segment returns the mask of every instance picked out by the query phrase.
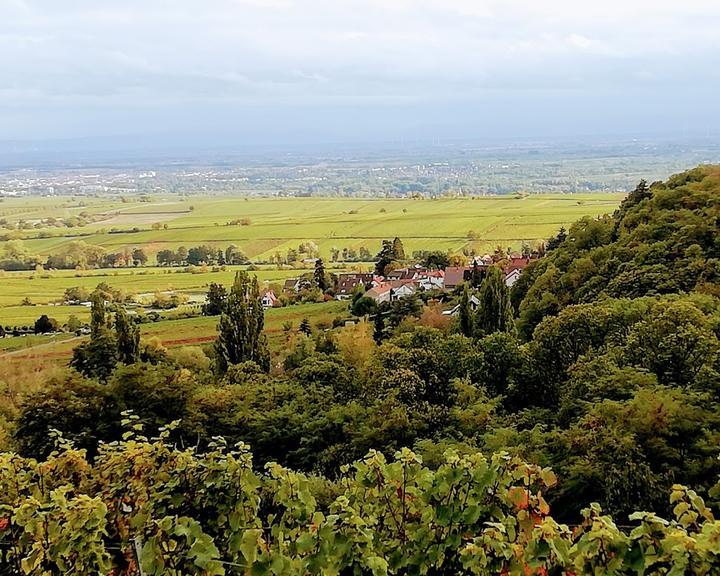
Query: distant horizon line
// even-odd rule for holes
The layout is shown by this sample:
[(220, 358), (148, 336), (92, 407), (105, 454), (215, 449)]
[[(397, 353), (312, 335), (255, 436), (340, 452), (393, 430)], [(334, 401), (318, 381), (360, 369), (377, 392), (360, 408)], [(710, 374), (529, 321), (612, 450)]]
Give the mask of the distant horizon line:
[(720, 130), (637, 131), (597, 133), (558, 134), (520, 134), (501, 136), (449, 136), (445, 135), (411, 136), (406, 137), (401, 135), (391, 137), (347, 139), (310, 139), (305, 141), (288, 139), (271, 141), (242, 142), (242, 136), (218, 132), (216, 136), (206, 133), (197, 134), (187, 133), (143, 133), (65, 136), (34, 138), (0, 138), (0, 146), (13, 144), (26, 145), (95, 142), (118, 142), (133, 141), (136, 145), (138, 139), (157, 145), (192, 146), (213, 144), (222, 147), (251, 147), (294, 148), (308, 146), (329, 146), (333, 145), (352, 146), (420, 144), (427, 146), (460, 145), (464, 144), (489, 145), (516, 143), (574, 143), (579, 140), (604, 141), (611, 143), (633, 140), (660, 140), (696, 141), (711, 140), (720, 143)]
[(347, 141), (266, 143), (229, 142), (222, 138), (212, 142), (203, 139), (166, 141), (164, 136), (139, 138), (132, 136), (85, 137), (30, 140), (0, 140), (0, 171), (31, 169), (75, 169), (108, 168), (142, 164), (165, 168), (190, 164), (207, 165), (220, 165), (234, 162), (254, 164), (295, 161), (361, 161), (376, 162), (415, 158), (425, 155), (434, 158), (482, 157), (507, 160), (514, 154), (550, 154), (560, 158), (564, 155), (583, 155), (590, 157), (606, 154), (650, 155), (709, 151), (711, 155), (708, 160), (714, 163), (720, 161), (720, 135), (666, 133), (637, 133), (578, 136), (531, 136), (388, 139)]

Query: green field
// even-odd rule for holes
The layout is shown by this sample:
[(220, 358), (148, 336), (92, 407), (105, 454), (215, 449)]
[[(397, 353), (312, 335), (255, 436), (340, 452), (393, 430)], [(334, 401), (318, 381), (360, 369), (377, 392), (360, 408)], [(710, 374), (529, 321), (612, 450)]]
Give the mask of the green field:
[(16, 337), (0, 338), (0, 363), (2, 360), (2, 355), (8, 352), (19, 351), (32, 348), (39, 346), (55, 345), (55, 343), (60, 343), (64, 341), (73, 339), (75, 335), (69, 334), (57, 334), (55, 335), (28, 335), (20, 337)]
[[(72, 314), (82, 321), (89, 319), (89, 309), (84, 306), (59, 305), (65, 290), (72, 287), (81, 286), (92, 291), (101, 281), (130, 294), (151, 296), (155, 291), (176, 291), (190, 295), (204, 296), (211, 281), (229, 286), (232, 282), (236, 271), (244, 267), (231, 267), (215, 272), (192, 273), (179, 269), (145, 269), (139, 272), (133, 269), (85, 272), (67, 271), (55, 271), (46, 276), (27, 272), (6, 273), (0, 278), (3, 288), (0, 294), (0, 326), (31, 326), (38, 317), (45, 314), (64, 324)], [(277, 289), (284, 280), (308, 271), (303, 269), (277, 270), (268, 268), (254, 271), (262, 286), (273, 286)], [(20, 305), (24, 298), (29, 298), (33, 305)], [(338, 272), (350, 268), (338, 268)]]
[[(37, 306), (19, 306), (24, 298), (29, 298), (33, 305), (44, 305), (60, 302), (66, 289), (74, 287), (83, 287), (93, 290), (101, 281), (131, 294), (150, 294), (156, 291), (176, 291), (188, 293), (204, 293), (211, 282), (229, 285), (239, 267), (228, 266), (225, 270), (192, 273), (180, 268), (162, 268), (95, 270), (87, 271), (55, 271), (39, 274), (32, 272), (10, 272), (0, 273), (0, 323), (5, 323), (10, 313), (4, 309), (10, 307), (25, 309), (26, 313), (19, 309), (11, 313), (15, 317), (37, 318)], [(279, 283), (285, 279), (300, 274), (303, 270), (281, 270), (266, 268), (253, 272), (261, 283)], [(72, 307), (81, 311), (83, 307)], [(61, 306), (54, 310), (59, 313)]]
[[(303, 304), (267, 310), (265, 314), (265, 329), (270, 341), (271, 348), (277, 349), (284, 337), (282, 327), (285, 322), (290, 322), (296, 330), (303, 318), (308, 318), (315, 327), (319, 323), (331, 323), (336, 316), (349, 316), (348, 302), (334, 301), (320, 304)], [(218, 321), (218, 317), (199, 317), (169, 321), (163, 321), (142, 326), (142, 333), (144, 337), (158, 337), (167, 346), (173, 346), (189, 344), (195, 344), (214, 338)]]
[(83, 322), (89, 321), (90, 313), (90, 309), (84, 306), (48, 305), (38, 305), (34, 306), (4, 306), (0, 307), (0, 325), (12, 327), (32, 326), (37, 318), (42, 315), (46, 315), (57, 320), (62, 326), (73, 315)]
[[(18, 231), (16, 235), (26, 238), (25, 245), (36, 253), (47, 255), (73, 240), (80, 239), (116, 252), (126, 247), (143, 247), (151, 255), (161, 249), (210, 243), (219, 247), (235, 244), (252, 259), (267, 259), (277, 251), (284, 252), (304, 241), (316, 241), (323, 257), (328, 257), (332, 247), (358, 249), (363, 246), (376, 253), (383, 238), (400, 236), (408, 252), (425, 249), (454, 250), (471, 247), (478, 251), (493, 250), (497, 245), (518, 247), (522, 241), (532, 242), (549, 237), (559, 229), (585, 215), (594, 216), (612, 212), (623, 196), (619, 194), (561, 194), (555, 195), (534, 195), (518, 198), (508, 196), (426, 200), (414, 199), (257, 198), (195, 196), (189, 199), (155, 197), (149, 202), (120, 203), (109, 199), (105, 205), (97, 199), (87, 200), (85, 206), (78, 206), (78, 200), (51, 198), (55, 217), (82, 213), (102, 214), (103, 220), (80, 228), (56, 228)], [(0, 205), (0, 217), (11, 221), (47, 217), (49, 210), (36, 200), (8, 199)], [(252, 223), (247, 227), (227, 222), (248, 217)], [(477, 231), (479, 239), (470, 243), (467, 238), (469, 230)], [(153, 231), (152, 224), (162, 225), (160, 229)]]
[[(186, 199), (156, 196), (147, 200), (91, 197), (9, 198), (0, 203), (0, 219), (10, 223), (25, 222), (27, 230), (3, 231), (9, 239), (22, 239), (25, 247), (44, 258), (77, 239), (116, 252), (129, 248), (143, 248), (153, 258), (159, 249), (210, 244), (223, 249), (233, 243), (254, 261), (267, 260), (277, 252), (284, 254), (306, 240), (317, 243), (322, 257), (329, 261), (331, 249), (366, 247), (374, 255), (385, 238), (401, 237), (408, 255), (417, 250), (438, 250), (456, 252), (469, 248), (481, 253), (545, 239), (584, 215), (594, 217), (613, 212), (623, 197), (619, 194), (558, 194), (544, 195), (434, 199), (288, 198), (251, 198), (220, 196), (196, 196)], [(193, 296), (205, 293), (210, 282), (230, 284), (238, 266), (220, 270), (146, 267), (131, 268), (0, 273), (0, 326), (28, 326), (44, 313), (64, 324), (72, 314), (85, 321), (90, 313), (84, 306), (60, 306), (64, 290), (77, 286), (92, 290), (100, 281), (133, 295), (150, 295), (157, 291), (179, 291)], [(165, 341), (182, 340), (184, 334), (212, 336), (215, 319), (200, 319), (168, 321), (142, 326), (147, 335), (156, 334)], [(255, 272), (262, 283), (270, 286), (305, 271), (262, 266)], [(70, 218), (83, 213), (95, 222), (77, 228), (43, 225), (43, 218)], [(302, 306), (269, 311), (270, 327), (273, 318), (291, 319), (303, 314)], [(24, 338), (22, 343), (10, 344), (3, 342), (1, 348), (22, 348), (41, 341)], [(327, 263), (336, 272), (369, 265)], [(250, 220), (250, 225), (227, 224), (242, 217)], [(0, 240), (0, 255), (6, 242)], [(20, 305), (27, 298), (32, 305)], [(63, 349), (62, 342), (51, 346)], [(471, 230), (475, 241), (467, 239)]]
[[(307, 318), (314, 327), (329, 325), (334, 318), (349, 316), (348, 302), (331, 301), (319, 304), (303, 304), (267, 310), (265, 316), (266, 331), (271, 349), (276, 353), (281, 350), (285, 342), (284, 324), (289, 321), (296, 331), (302, 319)], [(72, 353), (72, 349), (87, 338), (64, 334), (41, 336), (30, 336), (11, 338), (0, 338), (0, 362), (25, 361), (44, 363), (50, 361), (67, 362)], [(218, 317), (196, 317), (179, 320), (165, 320), (141, 325), (141, 334), (144, 339), (156, 337), (168, 348), (199, 345), (210, 342), (215, 339)]]

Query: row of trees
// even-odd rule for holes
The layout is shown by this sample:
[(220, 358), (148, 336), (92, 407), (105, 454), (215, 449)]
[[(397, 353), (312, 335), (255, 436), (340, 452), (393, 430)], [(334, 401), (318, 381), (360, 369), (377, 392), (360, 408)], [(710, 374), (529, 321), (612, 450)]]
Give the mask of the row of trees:
[[(144, 266), (150, 260), (144, 248), (126, 248), (118, 252), (109, 252), (101, 246), (92, 245), (80, 240), (70, 242), (45, 259), (27, 249), (21, 240), (12, 240), (5, 243), (0, 260), (0, 270), (30, 270), (40, 266), (48, 269), (105, 268)], [(247, 264), (251, 261), (235, 244), (223, 249), (210, 245), (200, 245), (188, 248), (182, 245), (175, 250), (166, 248), (157, 252), (156, 261), (159, 266), (210, 265), (238, 265)], [(375, 272), (380, 275), (403, 264), (407, 259), (402, 241), (397, 237), (391, 241), (383, 241), (381, 250), (374, 258), (366, 247), (361, 247), (357, 250), (346, 247), (341, 250), (335, 247), (331, 248), (331, 262), (360, 262), (376, 261)], [(440, 251), (415, 251), (412, 258), (430, 268), (443, 269), (449, 265), (464, 265), (468, 258), (459, 254), (453, 255)], [(309, 241), (300, 244), (297, 249), (289, 248), (284, 256), (278, 251), (270, 258), (270, 262), (280, 265), (291, 265), (306, 259), (315, 259), (319, 257), (319, 249), (315, 242)], [(497, 260), (505, 257), (505, 251), (496, 252)]]
[(5, 243), (3, 247), (3, 253), (0, 257), (0, 269), (9, 270), (32, 270), (39, 266), (49, 269), (74, 269), (124, 267), (145, 265), (149, 259), (146, 253), (142, 248), (127, 248), (119, 252), (108, 252), (104, 248), (77, 240), (69, 243), (43, 261), (40, 256), (27, 249), (21, 240), (12, 240)]
[(297, 249), (293, 248), (289, 248), (284, 256), (277, 250), (271, 258), (271, 262), (280, 265), (291, 265), (306, 259), (314, 259), (319, 257), (319, 248), (315, 242), (311, 241), (306, 241), (299, 244)]
[(10, 230), (25, 230), (55, 228), (74, 228), (83, 227), (96, 222), (106, 219), (106, 215), (102, 214), (93, 214), (83, 210), (78, 214), (62, 218), (50, 217), (29, 221), (21, 218), (14, 222), (9, 221), (7, 218), (0, 218), (0, 227)]
[(206, 264), (211, 265), (217, 264), (220, 265), (234, 265), (247, 264), (249, 261), (247, 257), (237, 246), (233, 245), (228, 246), (225, 250), (209, 245), (202, 245), (194, 247), (188, 248), (181, 246), (176, 250), (166, 249), (160, 250), (156, 255), (156, 259), (159, 266), (169, 266), (196, 265)]
[(333, 246), (330, 251), (330, 258), (331, 262), (370, 262), (373, 258), (371, 252), (366, 247), (362, 246), (357, 249), (357, 250), (352, 247), (345, 247), (341, 249)]

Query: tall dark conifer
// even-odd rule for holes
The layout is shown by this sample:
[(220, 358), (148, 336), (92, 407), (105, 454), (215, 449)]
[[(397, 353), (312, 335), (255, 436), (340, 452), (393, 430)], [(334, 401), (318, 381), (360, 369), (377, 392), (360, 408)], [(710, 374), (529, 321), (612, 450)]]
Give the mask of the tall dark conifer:
[(316, 259), (314, 273), (313, 277), (315, 285), (323, 292), (327, 291), (328, 285), (323, 261), (320, 257)]
[(481, 284), (483, 275), (479, 265), (476, 260), (475, 262), (474, 260), (471, 275), (471, 284), (473, 288), (477, 289)]
[(312, 336), (312, 328), (308, 319), (304, 318), (301, 322), (299, 328), (299, 332), (304, 334), (307, 336)]
[(385, 328), (385, 320), (384, 316), (389, 312), (389, 303), (381, 303), (377, 308), (374, 318), (374, 323), (373, 338), (378, 345), (386, 338)]
[(567, 236), (567, 232), (565, 228), (561, 227), (559, 232), (557, 236), (549, 239), (546, 244), (546, 251), (551, 251), (557, 248), (566, 240)]
[(376, 257), (375, 272), (376, 275), (384, 275), (385, 269), (393, 260), (393, 245), (391, 241), (387, 240), (383, 240), (381, 250)]
[(102, 328), (107, 328), (108, 325), (107, 320), (106, 309), (104, 296), (101, 292), (96, 290), (91, 297), (91, 336), (96, 336)]
[(618, 239), (621, 225), (624, 218), (629, 210), (644, 200), (652, 197), (653, 194), (645, 179), (641, 179), (636, 187), (622, 202), (616, 211), (613, 216), (615, 222), (611, 238), (614, 241)]
[(459, 312), (460, 330), (463, 335), (469, 337), (473, 336), (473, 324), (472, 313), (470, 305), (470, 300), (469, 291), (466, 285), (465, 285), (461, 296)]

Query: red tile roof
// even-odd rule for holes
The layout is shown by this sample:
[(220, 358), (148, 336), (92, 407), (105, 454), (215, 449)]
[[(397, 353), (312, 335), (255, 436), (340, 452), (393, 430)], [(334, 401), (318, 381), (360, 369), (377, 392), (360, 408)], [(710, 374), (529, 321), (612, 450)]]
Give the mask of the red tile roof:
[(390, 291), (392, 288), (390, 284), (386, 283), (387, 284), (381, 284), (372, 288), (367, 292), (366, 292), (365, 296), (375, 299), (384, 294)]
[(530, 258), (519, 257), (521, 258), (511, 258), (508, 265), (503, 268), (504, 273), (507, 274), (514, 270), (522, 270), (530, 264), (531, 260)]

